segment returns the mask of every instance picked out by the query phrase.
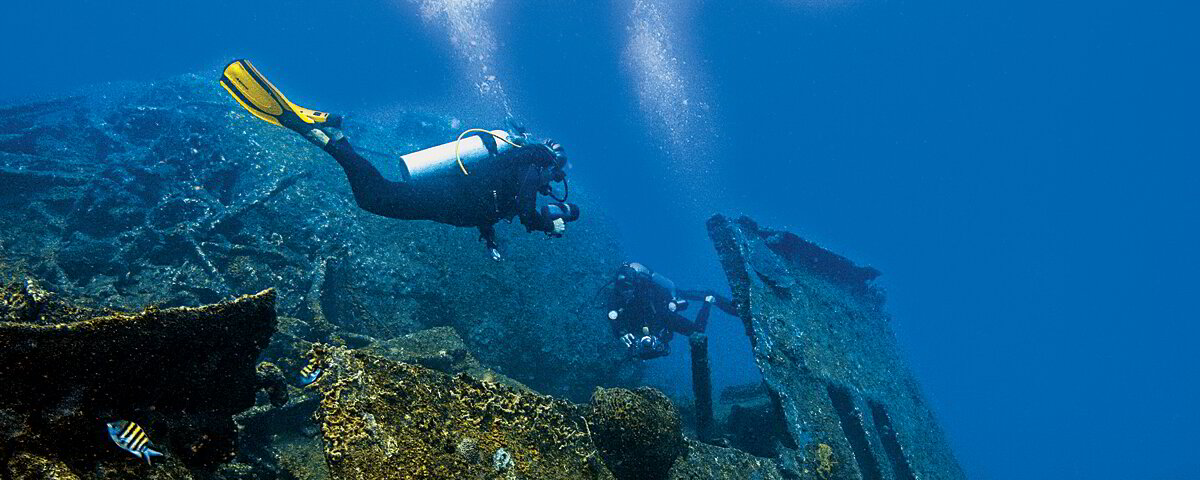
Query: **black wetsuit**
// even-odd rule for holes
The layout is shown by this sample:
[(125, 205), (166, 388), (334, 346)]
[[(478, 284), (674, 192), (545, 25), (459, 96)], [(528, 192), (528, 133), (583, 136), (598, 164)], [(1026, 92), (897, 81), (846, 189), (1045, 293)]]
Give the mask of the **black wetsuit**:
[[(621, 338), (632, 333), (636, 343), (630, 347), (633, 354), (644, 359), (669, 355), (669, 343), (675, 333), (686, 335), (703, 332), (706, 328), (712, 304), (728, 312), (733, 312), (731, 302), (708, 291), (688, 290), (678, 290), (671, 280), (637, 263), (629, 263), (621, 267), (607, 305), (613, 334)], [(680, 313), (686, 308), (686, 300), (701, 301), (701, 306), (694, 320), (689, 320)], [(651, 337), (645, 344), (637, 342), (646, 337)], [(611, 318), (612, 312), (616, 312), (616, 319)]]
[[(399, 181), (386, 180), (369, 161), (357, 153), (344, 136), (323, 147), (344, 170), (358, 206), (368, 212), (386, 217), (408, 220), (431, 220), (451, 225), (478, 228), (490, 247), (494, 246), (494, 223), (517, 216), (528, 231), (554, 232), (553, 218), (537, 208), (537, 194), (549, 181), (550, 171), (554, 161), (554, 152), (540, 144), (517, 148), (499, 154), (489, 162), (482, 162), (468, 175), (423, 179), (417, 182), (404, 178)], [(489, 148), (496, 153), (493, 138)]]

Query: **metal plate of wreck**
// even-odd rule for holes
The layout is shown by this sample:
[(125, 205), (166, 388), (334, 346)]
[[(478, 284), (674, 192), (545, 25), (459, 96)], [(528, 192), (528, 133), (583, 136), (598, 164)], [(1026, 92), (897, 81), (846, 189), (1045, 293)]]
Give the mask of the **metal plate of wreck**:
[(708, 220), (708, 229), (732, 288), (733, 297), (752, 343), (754, 356), (787, 433), (778, 440), (776, 450), (781, 465), (806, 478), (915, 480), (965, 478), (930, 408), (925, 403), (916, 380), (901, 356), (884, 307), (884, 294), (870, 283), (880, 274), (873, 268), (856, 266), (853, 262), (788, 232), (769, 230), (745, 216), (735, 220), (718, 214)]

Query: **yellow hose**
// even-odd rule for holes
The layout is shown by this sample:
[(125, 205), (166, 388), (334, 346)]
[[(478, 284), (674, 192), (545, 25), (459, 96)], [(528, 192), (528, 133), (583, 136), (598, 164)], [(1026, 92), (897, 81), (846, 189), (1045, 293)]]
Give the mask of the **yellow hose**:
[(461, 159), (460, 150), (460, 144), (462, 139), (469, 133), (486, 133), (514, 147), (518, 148), (520, 146), (507, 139), (488, 130), (479, 128), (472, 128), (462, 132), (458, 137), (455, 143), (455, 148), (456, 160), (464, 175), (470, 175)]

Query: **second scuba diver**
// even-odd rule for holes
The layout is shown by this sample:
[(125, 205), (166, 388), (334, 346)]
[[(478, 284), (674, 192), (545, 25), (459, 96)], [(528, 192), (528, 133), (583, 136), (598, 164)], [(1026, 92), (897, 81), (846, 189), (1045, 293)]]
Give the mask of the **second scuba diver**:
[[(613, 331), (632, 356), (645, 360), (664, 356), (670, 353), (669, 344), (675, 332), (685, 335), (703, 332), (706, 328), (712, 305), (732, 315), (736, 315), (732, 302), (709, 291), (677, 290), (673, 281), (636, 262), (621, 265), (612, 283), (613, 288), (607, 302), (607, 316)], [(689, 320), (681, 314), (688, 306), (690, 300), (703, 302), (694, 320)]]
[[(357, 204), (363, 210), (386, 217), (408, 220), (430, 220), (456, 226), (477, 227), (494, 259), (501, 259), (493, 226), (501, 220), (517, 217), (528, 231), (541, 231), (553, 236), (562, 236), (567, 223), (579, 219), (579, 207), (567, 202), (565, 168), (567, 160), (561, 146), (550, 140), (538, 142), (521, 129), (513, 131), (473, 129), (463, 132), (456, 141), (400, 156), (401, 180), (386, 180), (373, 165), (355, 151), (341, 130), (342, 117), (300, 107), (292, 103), (246, 60), (236, 60), (225, 67), (219, 83), (250, 113), (267, 122), (293, 130), (331, 155), (344, 170)], [(551, 182), (561, 182), (565, 191), (562, 197), (555, 196)], [(538, 207), (539, 193), (553, 200)]]

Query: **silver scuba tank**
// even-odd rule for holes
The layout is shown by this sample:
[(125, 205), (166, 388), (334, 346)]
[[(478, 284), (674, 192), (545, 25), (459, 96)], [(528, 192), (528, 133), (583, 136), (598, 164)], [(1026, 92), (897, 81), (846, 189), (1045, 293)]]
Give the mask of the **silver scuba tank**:
[(401, 156), (401, 161), (407, 172), (407, 178), (415, 180), (448, 176), (464, 176), (458, 162), (459, 158), (469, 172), (477, 165), (494, 157), (487, 145), (494, 144), (498, 153), (503, 153), (514, 148), (510, 143), (510, 133), (503, 130), (491, 130), (491, 134), (498, 138), (487, 135), (471, 135), (458, 140), (431, 147)]

